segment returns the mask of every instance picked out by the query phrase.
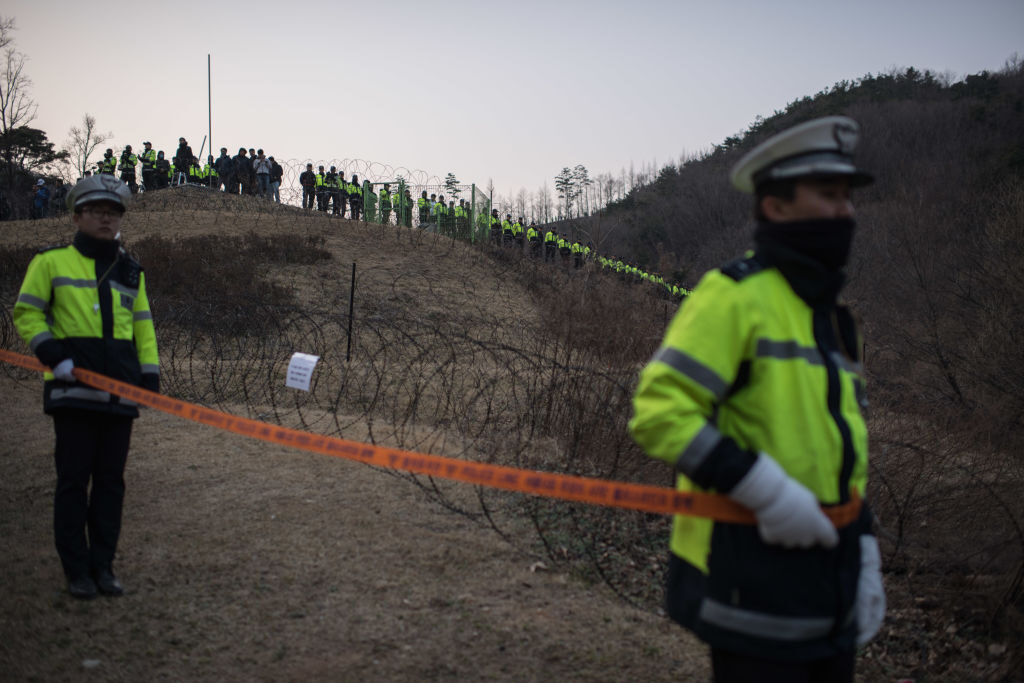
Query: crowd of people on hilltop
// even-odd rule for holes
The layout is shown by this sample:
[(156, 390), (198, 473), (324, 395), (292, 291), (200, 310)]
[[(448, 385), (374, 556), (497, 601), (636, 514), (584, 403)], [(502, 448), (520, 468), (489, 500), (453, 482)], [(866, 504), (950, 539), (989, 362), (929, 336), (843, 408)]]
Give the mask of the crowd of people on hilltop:
[(272, 156), (266, 156), (263, 149), (241, 147), (235, 156), (229, 156), (227, 148), (222, 147), (218, 159), (209, 154), (203, 165), (185, 138), (180, 137), (174, 156), (168, 160), (163, 150), (155, 151), (149, 141), (143, 142), (144, 150), (139, 156), (133, 153), (131, 145), (127, 145), (116, 160), (111, 149), (107, 149), (103, 158), (96, 166), (96, 173), (119, 174), (134, 195), (141, 188), (137, 182), (137, 169), (141, 164), (142, 188), (148, 191), (163, 189), (170, 186), (189, 183), (203, 185), (232, 194), (258, 196), (280, 202), (280, 186), (285, 170)]
[[(408, 186), (385, 183), (375, 191), (375, 184), (354, 174), (347, 180), (343, 169), (320, 166), (315, 173), (311, 162), (299, 176), (303, 209), (370, 223), (391, 224), (394, 213), (394, 224), (412, 228), (415, 209), (419, 228), (459, 239), (472, 240), (474, 232), (499, 248), (523, 250), (530, 257), (576, 269), (591, 261), (625, 281), (658, 285), (668, 296), (679, 298), (688, 295), (688, 290), (617, 256), (607, 257), (596, 253), (591, 242), (582, 243), (552, 229), (542, 231), (533, 220), (527, 225), (522, 215), (516, 221), (509, 212), (502, 220), (497, 209), (476, 211), (476, 226), (472, 224), (474, 208), (466, 199), (446, 199), (444, 194), (423, 192), (415, 201)], [(173, 158), (167, 159), (163, 150), (154, 150), (150, 141), (143, 142), (143, 151), (137, 156), (129, 144), (116, 157), (110, 148), (95, 166), (95, 174), (118, 175), (134, 195), (140, 190), (151, 191), (182, 184), (197, 184), (230, 194), (256, 196), (280, 203), (280, 188), (284, 174), (283, 167), (262, 149), (240, 147), (233, 157), (224, 146), (216, 160), (211, 153), (202, 165), (185, 138), (181, 136)], [(38, 179), (33, 216), (40, 218), (61, 213), (68, 188), (58, 178), (52, 191), (44, 179)], [(137, 170), (141, 167), (142, 184), (137, 183)]]
[[(205, 164), (194, 154), (186, 139), (182, 137), (172, 158), (168, 159), (163, 150), (155, 150), (149, 141), (143, 142), (143, 150), (137, 154), (129, 144), (116, 156), (112, 148), (107, 148), (101, 160), (85, 171), (84, 176), (105, 175), (119, 177), (134, 195), (140, 191), (155, 191), (182, 184), (197, 184), (230, 193), (263, 197), (281, 203), (280, 188), (284, 173), (283, 167), (271, 156), (266, 156), (263, 149), (240, 147), (237, 155), (229, 156), (227, 148), (221, 148), (218, 159), (209, 154)], [(31, 217), (37, 219), (66, 213), (64, 204), (69, 188), (61, 178), (49, 180), (40, 177), (33, 188)]]

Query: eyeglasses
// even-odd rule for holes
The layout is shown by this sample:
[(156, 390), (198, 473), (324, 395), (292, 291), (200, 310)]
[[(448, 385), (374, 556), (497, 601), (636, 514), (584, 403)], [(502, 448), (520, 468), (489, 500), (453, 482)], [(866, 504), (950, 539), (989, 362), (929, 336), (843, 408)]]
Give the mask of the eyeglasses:
[(98, 208), (86, 207), (82, 209), (82, 213), (92, 215), (98, 218), (108, 218), (113, 219), (122, 217), (123, 213), (114, 209), (106, 208)]

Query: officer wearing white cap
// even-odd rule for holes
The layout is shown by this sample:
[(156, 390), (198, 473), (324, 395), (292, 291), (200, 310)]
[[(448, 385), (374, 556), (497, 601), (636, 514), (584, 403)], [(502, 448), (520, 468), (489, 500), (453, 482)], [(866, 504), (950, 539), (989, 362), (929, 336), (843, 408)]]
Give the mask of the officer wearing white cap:
[(43, 250), (31, 260), (13, 310), (13, 320), (21, 337), (42, 363), (53, 369), (44, 374), (44, 411), (53, 417), (56, 436), (55, 457), (57, 480), (54, 507), (55, 544), (73, 597), (87, 599), (101, 593), (115, 597), (124, 591), (112, 568), (119, 536), (124, 489), (124, 472), (133, 420), (139, 414), (136, 404), (79, 381), (75, 368), (86, 368), (156, 392), (159, 388), (159, 365), (155, 335), (142, 267), (120, 247), (120, 225), (130, 193), (126, 185), (112, 175), (102, 174), (80, 180), (68, 195), (67, 204), (77, 231), (70, 245)]
[(710, 644), (716, 681), (853, 681), (856, 648), (871, 639), (879, 630), (885, 610), (878, 546), (872, 531), (872, 516), (864, 499), (867, 477), (867, 443), (861, 337), (851, 312), (837, 301), (854, 230), (850, 189), (870, 182), (872, 177), (853, 163), (859, 128), (850, 118), (835, 116), (809, 121), (777, 135), (746, 154), (731, 171), (736, 188), (755, 195), (755, 253), (707, 273), (672, 320), (662, 344), (640, 376), (629, 430), (648, 454), (674, 466), (680, 491), (711, 491), (728, 496), (752, 511), (757, 524), (745, 525), (679, 516), (674, 519), (666, 597), (668, 615)]

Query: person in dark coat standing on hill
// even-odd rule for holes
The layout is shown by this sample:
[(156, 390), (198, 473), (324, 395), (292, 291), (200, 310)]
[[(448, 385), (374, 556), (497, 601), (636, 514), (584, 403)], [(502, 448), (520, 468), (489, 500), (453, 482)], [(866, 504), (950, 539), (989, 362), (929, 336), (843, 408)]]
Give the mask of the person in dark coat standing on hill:
[(231, 185), (234, 173), (234, 167), (232, 159), (227, 152), (227, 148), (222, 147), (220, 150), (220, 155), (215, 162), (214, 165), (221, 183), (223, 183), (225, 192), (231, 192)]
[(257, 153), (255, 148), (249, 148), (248, 153), (249, 164), (248, 169), (248, 179), (243, 194), (254, 195), (259, 194), (259, 187), (256, 173)]
[(229, 192), (233, 194), (246, 194), (246, 190), (248, 181), (248, 172), (251, 167), (251, 160), (247, 157), (247, 153), (245, 147), (240, 147), (237, 155), (232, 158), (234, 182)]
[(300, 185), (302, 189), (302, 208), (313, 210), (317, 187), (316, 178), (316, 174), (311, 163), (307, 163), (306, 170), (301, 173), (299, 177)]
[(175, 183), (187, 181), (189, 171), (196, 160), (191, 148), (183, 136), (179, 140), (179, 145), (173, 160), (176, 173), (179, 177), (174, 179)]
[(163, 150), (159, 150), (157, 154), (157, 159), (155, 165), (155, 177), (156, 189), (165, 189), (169, 186), (171, 170), (171, 163), (165, 158), (165, 154)]

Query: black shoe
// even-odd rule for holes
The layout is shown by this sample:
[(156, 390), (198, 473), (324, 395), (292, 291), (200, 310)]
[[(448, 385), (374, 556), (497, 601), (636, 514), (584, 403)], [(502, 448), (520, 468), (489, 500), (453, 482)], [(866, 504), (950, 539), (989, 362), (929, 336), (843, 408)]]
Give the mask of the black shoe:
[(69, 579), (68, 584), (68, 591), (72, 597), (84, 600), (94, 599), (97, 595), (97, 584), (89, 577), (82, 577), (75, 579)]
[(96, 572), (96, 586), (100, 593), (109, 596), (121, 596), (123, 593), (123, 586), (110, 570), (102, 570)]

